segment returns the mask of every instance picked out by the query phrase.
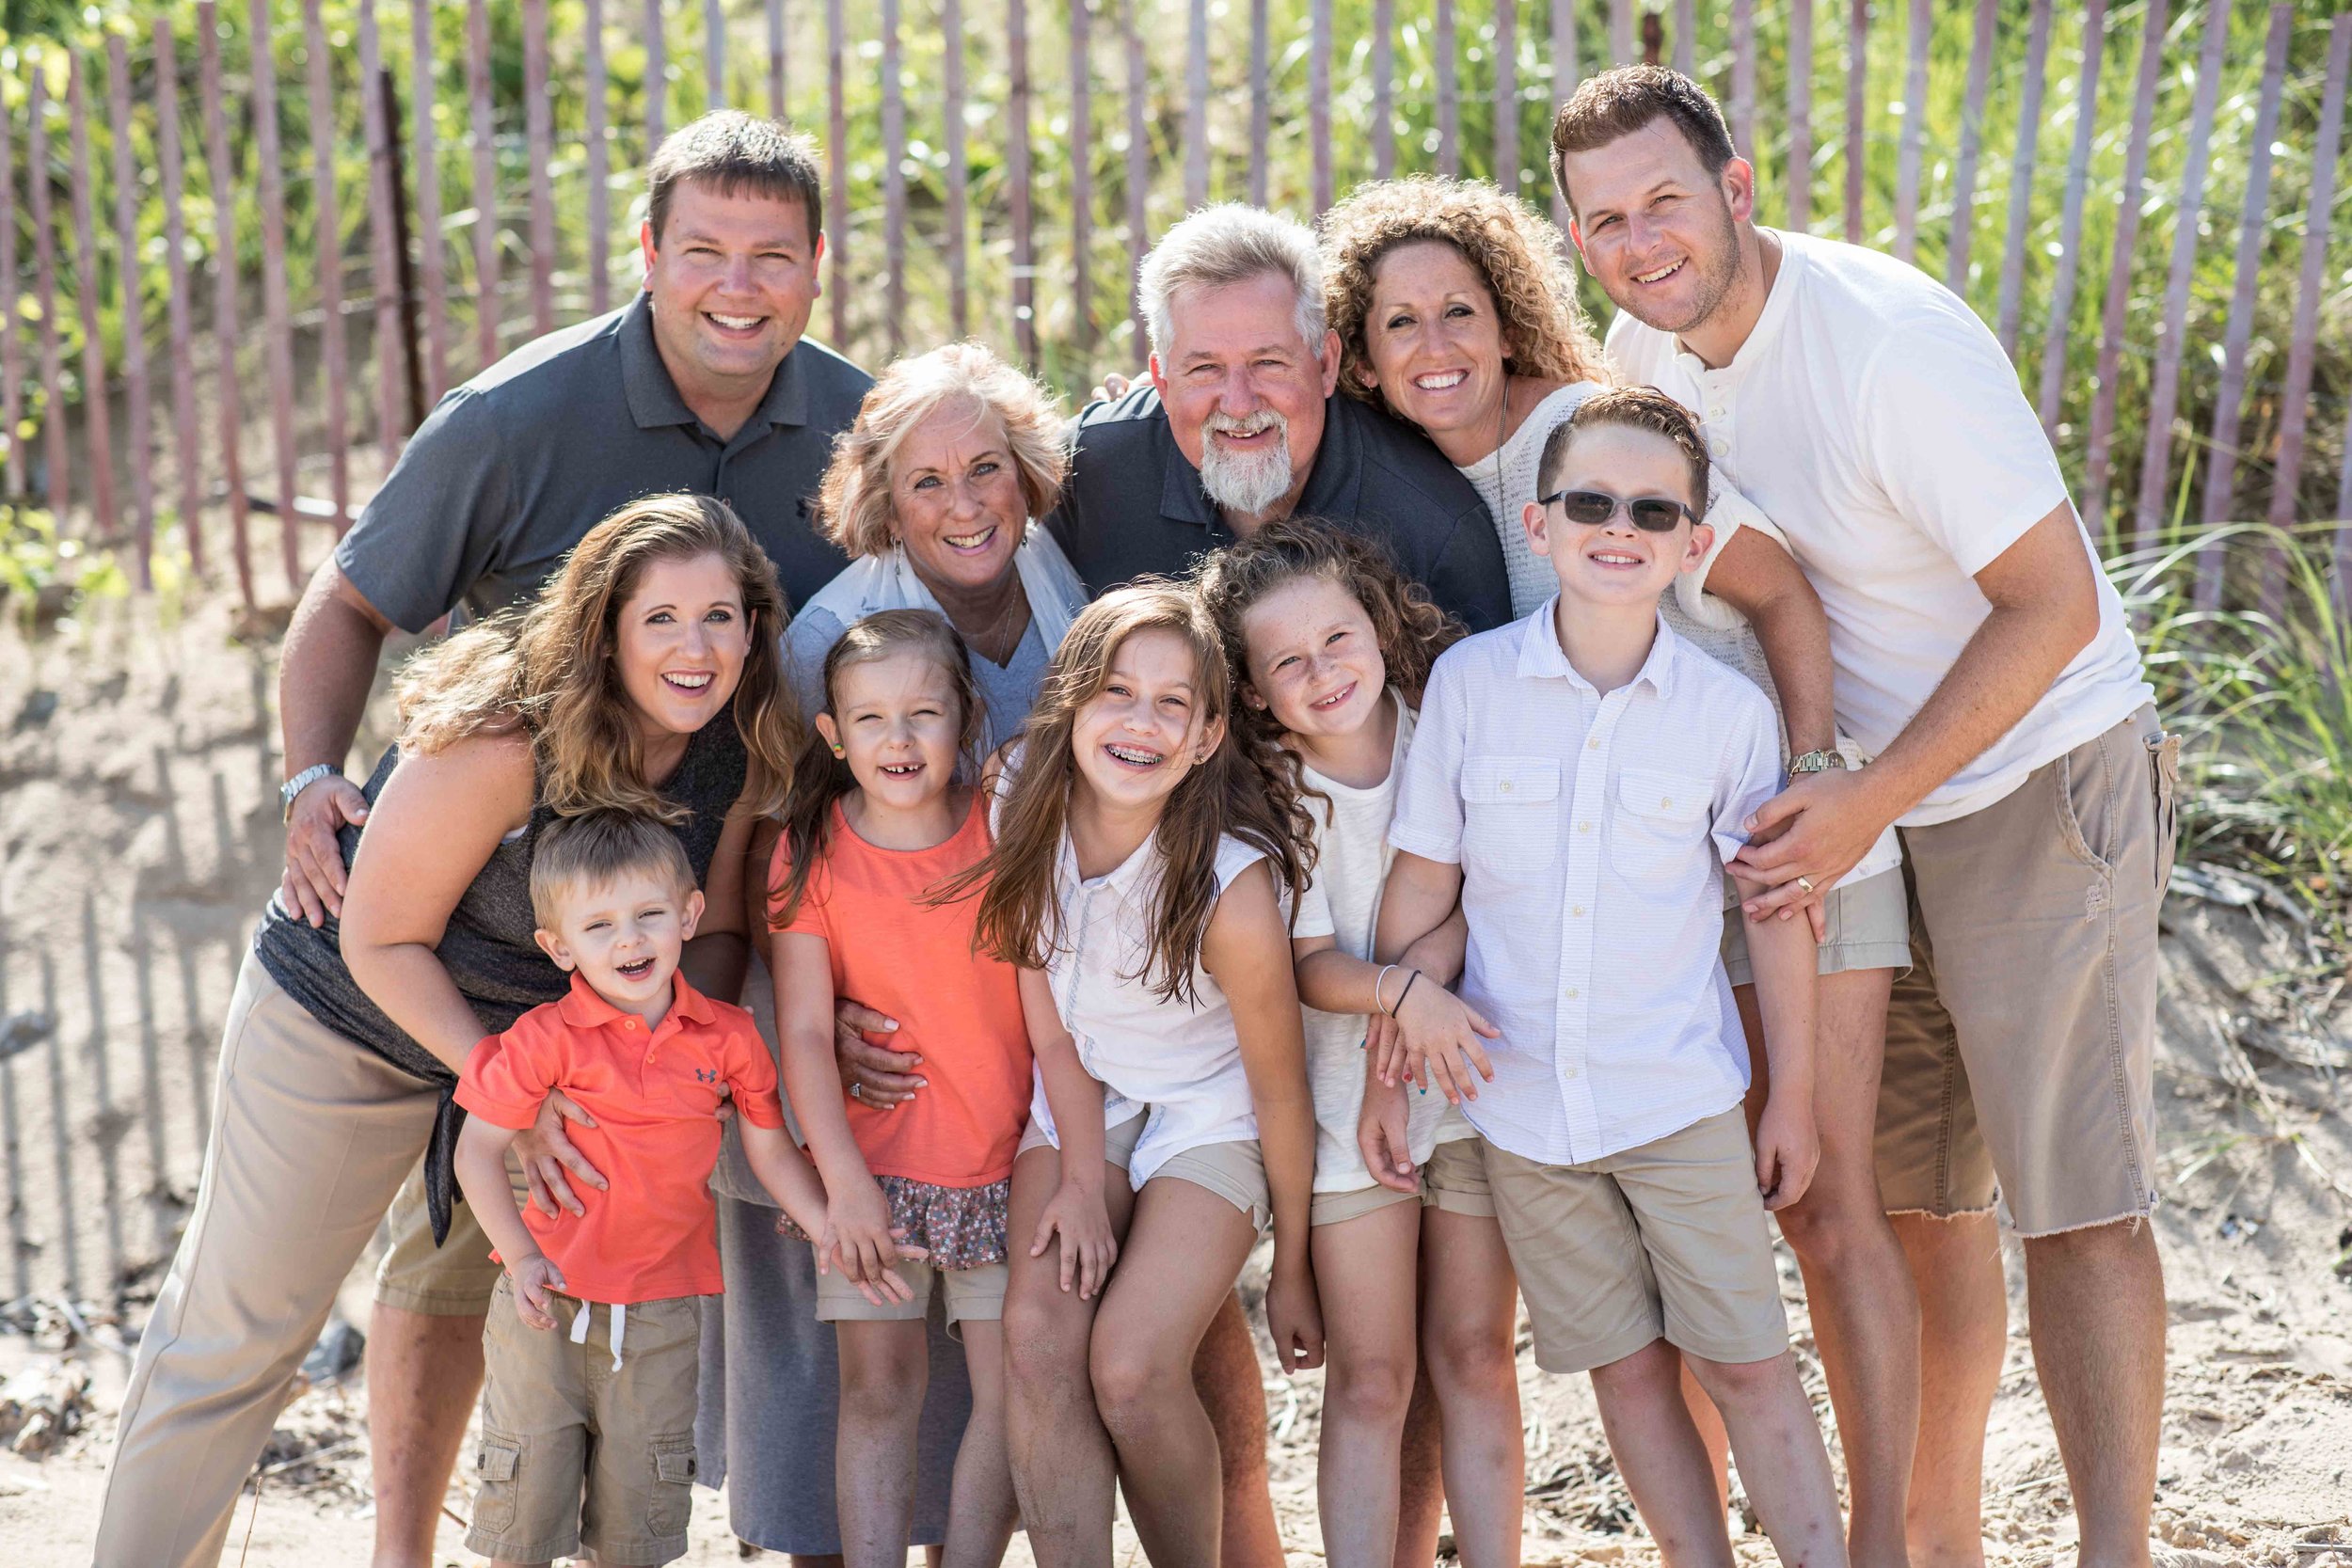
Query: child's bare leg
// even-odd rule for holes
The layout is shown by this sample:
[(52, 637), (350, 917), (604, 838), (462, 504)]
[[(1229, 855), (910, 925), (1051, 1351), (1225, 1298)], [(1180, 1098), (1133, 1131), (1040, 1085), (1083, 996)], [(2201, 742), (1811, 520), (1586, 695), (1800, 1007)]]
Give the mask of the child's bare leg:
[(1513, 1568), (1519, 1562), (1525, 1465), (1515, 1356), (1516, 1279), (1500, 1227), (1493, 1219), (1431, 1208), (1422, 1214), (1422, 1343), (1429, 1375), (1442, 1413), (1444, 1492), (1464, 1568)]
[(1216, 1434), (1195, 1387), (1191, 1369), (1202, 1335), (1229, 1293), (1256, 1238), (1248, 1218), (1217, 1194), (1181, 1179), (1152, 1180), (1136, 1198), (1134, 1221), (1097, 1320), (1089, 1356), (1094, 1398), (1120, 1457), (1125, 1497), (1145, 1554), (1156, 1568), (1217, 1568), (1222, 1506), (1219, 1453)]
[[(1027, 1255), (1039, 1216), (1060, 1185), (1059, 1151), (1041, 1147), (1018, 1157), (1010, 1189), (1009, 1228), (1011, 1255), (1003, 1331), (1006, 1359), (1006, 1432), (1010, 1471), (1032, 1553), (1041, 1568), (1095, 1568), (1110, 1560), (1116, 1477), (1116, 1452), (1099, 1416), (1089, 1380), (1089, 1353), (1097, 1304), (1059, 1288), (1059, 1238), (1038, 1259)], [(1106, 1167), (1104, 1196), (1114, 1231), (1123, 1230), (1134, 1202), (1125, 1171)]]
[(903, 1322), (836, 1322), (839, 1396), (836, 1444), (836, 1506), (847, 1568), (903, 1568), (913, 1519), (918, 1427), (928, 1374), (928, 1329), (922, 1319)]
[(1721, 1415), (1686, 1363), (1678, 1371), (1681, 1394), (1692, 1423), (1707, 1452), (1721, 1506), (1727, 1512), (1729, 1500), (1729, 1439)]
[(1661, 1338), (1629, 1356), (1593, 1370), (1591, 1377), (1610, 1448), (1644, 1520), (1669, 1568), (1731, 1568), (1733, 1560), (1724, 1513), (1706, 1451), (1681, 1394), (1681, 1356)]
[(1802, 1386), (1790, 1351), (1765, 1360), (1743, 1363), (1720, 1362), (1686, 1354), (1686, 1362), (1724, 1417), (1744, 1488), (1785, 1568), (1844, 1568), (1847, 1556), (1836, 1491), (1820, 1429)]
[(1439, 1408), (1433, 1382), (1424, 1361), (1419, 1366), (1401, 1439), (1399, 1504), (1392, 1568), (1426, 1568), (1434, 1562), (1446, 1503), (1442, 1468), (1442, 1433)]
[(972, 1390), (972, 1407), (955, 1461), (944, 1568), (993, 1568), (1002, 1560), (1018, 1520), (1005, 1435), (1004, 1334), (1001, 1321), (964, 1321), (960, 1323)]
[(1317, 1470), (1317, 1489), (1326, 1560), (1336, 1568), (1391, 1568), (1397, 1547), (1403, 1430), (1417, 1377), (1414, 1263), (1420, 1231), (1420, 1204), (1407, 1199), (1311, 1230), (1311, 1251), (1326, 1331), (1327, 1370)]

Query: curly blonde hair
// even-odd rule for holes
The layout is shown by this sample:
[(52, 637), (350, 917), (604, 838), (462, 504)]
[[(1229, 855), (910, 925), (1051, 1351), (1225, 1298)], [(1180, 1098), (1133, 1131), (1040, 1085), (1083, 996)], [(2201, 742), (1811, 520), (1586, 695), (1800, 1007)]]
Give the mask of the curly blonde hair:
[(977, 342), (956, 342), (891, 363), (867, 391), (852, 427), (838, 436), (817, 498), (819, 524), (826, 537), (853, 558), (884, 554), (893, 547), (895, 517), (890, 486), (890, 466), (905, 437), (932, 413), (953, 402), (994, 417), (1000, 422), (1030, 519), (1043, 516), (1056, 506), (1068, 467), (1062, 421), (1050, 392)]
[(523, 733), (532, 740), (545, 800), (566, 817), (609, 807), (678, 823), (686, 814), (645, 777), (643, 735), (617, 669), (618, 620), (648, 565), (716, 556), (728, 565), (742, 597), (748, 654), (728, 709), (748, 756), (740, 806), (763, 816), (778, 810), (787, 792), (800, 720), (783, 677), (780, 638), (787, 617), (773, 566), (728, 505), (706, 495), (654, 495), (630, 502), (588, 531), (535, 600), (475, 625), (414, 657), (395, 689), (403, 750), (429, 755), (473, 736)]
[(1361, 184), (1322, 218), (1321, 236), (1326, 257), (1326, 316), (1343, 348), (1340, 387), (1360, 400), (1377, 404), (1383, 400), (1370, 365), (1366, 329), (1378, 263), (1396, 246), (1423, 241), (1450, 244), (1484, 280), (1501, 324), (1506, 370), (1516, 374), (1565, 382), (1608, 380), (1603, 353), (1585, 318), (1559, 230), (1526, 202), (1486, 182), (1414, 176)]

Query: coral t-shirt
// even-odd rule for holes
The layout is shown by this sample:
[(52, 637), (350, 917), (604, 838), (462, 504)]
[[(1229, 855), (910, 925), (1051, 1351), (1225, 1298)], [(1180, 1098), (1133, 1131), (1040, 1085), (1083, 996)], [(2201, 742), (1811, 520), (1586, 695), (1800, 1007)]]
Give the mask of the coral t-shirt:
[[(899, 1022), (897, 1032), (866, 1037), (884, 1049), (919, 1053), (925, 1087), (893, 1110), (846, 1100), (849, 1125), (871, 1172), (954, 1189), (984, 1185), (1009, 1178), (1030, 1101), (1031, 1055), (1013, 967), (975, 947), (979, 893), (939, 906), (926, 901), (935, 888), (985, 857), (992, 842), (984, 803), (977, 793), (961, 826), (942, 844), (921, 850), (886, 850), (861, 838), (835, 804), (822, 863), (811, 869), (799, 908), (784, 930), (825, 939), (836, 998), (852, 999)], [(771, 863), (769, 886), (779, 889), (789, 867), (788, 842), (782, 842)]]
[(748, 1011), (704, 996), (677, 975), (671, 1008), (656, 1029), (608, 1003), (576, 974), (568, 997), (534, 1008), (470, 1055), (455, 1093), (459, 1105), (499, 1128), (530, 1129), (548, 1091), (560, 1088), (596, 1122), (565, 1124), (567, 1136), (610, 1185), (602, 1192), (573, 1183), (585, 1213), (546, 1216), (534, 1206), (523, 1210), (524, 1222), (543, 1251), (562, 1271), (567, 1292), (584, 1301), (628, 1304), (720, 1292), (723, 1281), (707, 1183), (722, 1144), (718, 1112), (723, 1092), (749, 1124), (776, 1129), (784, 1125), (775, 1068)]

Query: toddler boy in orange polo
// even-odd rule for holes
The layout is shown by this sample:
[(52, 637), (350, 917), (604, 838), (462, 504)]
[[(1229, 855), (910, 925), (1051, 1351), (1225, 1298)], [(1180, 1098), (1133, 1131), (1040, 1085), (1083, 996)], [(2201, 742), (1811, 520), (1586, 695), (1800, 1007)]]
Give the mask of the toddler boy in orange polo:
[[(825, 1197), (817, 1174), (785, 1132), (775, 1069), (748, 1012), (700, 994), (675, 971), (704, 907), (678, 839), (657, 820), (601, 811), (548, 829), (534, 853), (531, 888), (541, 946), (574, 977), (568, 997), (534, 1009), (473, 1053), (456, 1093), (469, 1116), (455, 1152), (455, 1174), (506, 1272), (498, 1284), (484, 1338), (486, 1366), (478, 1490), (468, 1546), (503, 1565), (541, 1564), (586, 1546), (600, 1563), (654, 1565), (683, 1556), (694, 1464), (693, 1424), (703, 1301), (723, 1289), (707, 1181), (720, 1148), (722, 1101), (732, 1099), (752, 1167), (782, 1208), (815, 1234), (823, 1234)], [(584, 1213), (517, 1212), (505, 1168), (507, 1148), (557, 1089), (586, 1113), (567, 1132), (608, 1185), (579, 1191)]]

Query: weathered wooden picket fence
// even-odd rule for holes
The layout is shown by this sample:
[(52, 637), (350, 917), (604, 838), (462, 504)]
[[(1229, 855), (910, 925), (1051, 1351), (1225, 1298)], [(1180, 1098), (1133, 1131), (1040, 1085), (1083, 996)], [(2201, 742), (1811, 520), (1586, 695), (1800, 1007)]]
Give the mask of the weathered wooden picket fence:
[[(1693, 72), (1718, 92), (1764, 174), (1763, 217), (1886, 247), (1947, 280), (1992, 321), (2064, 453), (2085, 514), (2118, 545), (2150, 544), (2176, 528), (2253, 515), (2282, 524), (2352, 515), (2352, 273), (2328, 263), (2352, 22), (2290, 4), (1851, 1), (1839, 20), (1810, 0), (987, 0), (985, 20), (944, 0), (174, 0), (71, 38), (0, 42), (0, 274), (13, 307), (0, 322), (0, 484), (51, 510), (68, 532), (120, 552), (145, 585), (164, 552), (257, 597), (255, 515), (275, 514), (282, 576), (296, 584), (440, 391), (537, 332), (610, 308), (633, 285), (636, 171), (669, 126), (721, 103), (789, 116), (825, 141), (828, 191), (827, 336), (868, 359), (966, 332), (995, 341), (1071, 391), (1142, 357), (1127, 279), (1155, 231), (1189, 205), (1235, 198), (1320, 212), (1354, 180), (1421, 168), (1486, 176), (1562, 210), (1541, 167), (1549, 108), (1587, 71), (1646, 55)], [(2222, 595), (2226, 561), (2213, 557), (2201, 590)]]

